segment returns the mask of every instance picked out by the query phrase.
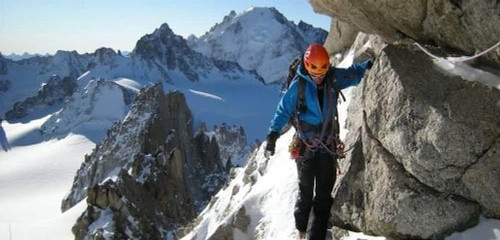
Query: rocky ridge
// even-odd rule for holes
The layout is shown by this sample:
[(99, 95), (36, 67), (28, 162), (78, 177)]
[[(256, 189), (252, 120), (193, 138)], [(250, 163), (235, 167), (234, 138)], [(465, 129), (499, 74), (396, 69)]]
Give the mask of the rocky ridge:
[(38, 90), (36, 84), (45, 83), (53, 74), (64, 78), (78, 79), (79, 88), (84, 88), (91, 80), (100, 78), (109, 79), (125, 78), (133, 79), (139, 83), (146, 85), (152, 82), (158, 82), (172, 84), (187, 81), (195, 82), (204, 81), (208, 82), (221, 81), (246, 81), (263, 82), (262, 78), (253, 71), (246, 70), (234, 62), (212, 59), (192, 50), (181, 36), (175, 34), (165, 22), (151, 34), (147, 34), (138, 40), (133, 52), (127, 57), (120, 54), (109, 48), (100, 48), (91, 54), (79, 54), (75, 51), (70, 52), (59, 51), (53, 56), (38, 56), (18, 61), (12, 61), (0, 56), (0, 91), (5, 94), (4, 101), (0, 103), (0, 113), (12, 111), (7, 118), (13, 120), (22, 116), (22, 111), (31, 111), (28, 109), (23, 110), (18, 108), (30, 105), (20, 106), (16, 109), (12, 109), (15, 103), (19, 104), (36, 95)]
[(173, 80), (168, 72), (177, 69), (190, 81), (196, 82), (204, 79), (209, 80), (215, 75), (220, 72), (225, 78), (232, 79), (239, 79), (243, 75), (247, 74), (256, 79), (260, 79), (260, 77), (254, 73), (246, 71), (237, 64), (233, 62), (220, 60), (214, 60), (203, 55), (191, 49), (188, 45), (186, 40), (180, 36), (173, 33), (168, 24), (165, 23), (152, 33), (144, 36), (138, 41), (131, 55), (133, 59), (141, 59), (145, 61), (148, 66), (153, 66), (160, 71), (168, 83)]
[(71, 131), (75, 131), (77, 127), (94, 121), (102, 124), (106, 123), (110, 123), (121, 120), (125, 115), (129, 107), (137, 93), (121, 86), (112, 81), (108, 81), (104, 79), (96, 79), (91, 81), (80, 91), (75, 92), (72, 96), (68, 98), (63, 108), (51, 116), (41, 127), (42, 132), (46, 138), (58, 137)]
[[(67, 98), (71, 96), (75, 92), (77, 88), (77, 84), (76, 79), (68, 76), (62, 78), (57, 75), (53, 75), (47, 82), (42, 85), (38, 92), (36, 96), (29, 97), (22, 101), (16, 102), (11, 110), (6, 112), (5, 115), (6, 119), (10, 121), (14, 121), (23, 117), (27, 116), (30, 112), (34, 111), (37, 107), (41, 107), (61, 103)], [(3, 84), (9, 86), (10, 86), (10, 81)]]
[(220, 151), (221, 159), (228, 170), (233, 166), (242, 167), (245, 163), (251, 151), (249, 145), (248, 147), (245, 131), (242, 126), (229, 126), (223, 123), (221, 126), (214, 126), (212, 131), (220, 147)]
[[(226, 180), (226, 172), (220, 160), (218, 143), (204, 134), (194, 134), (191, 116), (183, 95), (178, 92), (163, 93), (161, 83), (140, 93), (124, 120), (113, 125), (104, 141), (96, 146), (92, 153), (85, 157), (85, 161), (78, 171), (70, 193), (64, 199), (62, 209), (66, 210), (87, 196), (88, 208), (78, 220), (73, 229), (77, 239), (96, 238), (107, 234), (119, 238), (165, 238), (174, 229), (186, 223), (207, 204), (210, 198), (222, 185)], [(107, 219), (102, 226), (100, 219)]]

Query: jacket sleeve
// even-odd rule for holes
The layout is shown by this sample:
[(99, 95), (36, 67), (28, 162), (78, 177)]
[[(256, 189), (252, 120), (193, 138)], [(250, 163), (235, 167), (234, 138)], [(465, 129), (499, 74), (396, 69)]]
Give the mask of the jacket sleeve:
[(270, 124), (269, 131), (281, 132), (283, 128), (289, 121), (293, 115), (296, 108), (298, 91), (298, 79), (294, 79), (291, 84), (289, 88), (282, 97), (277, 107), (277, 109), (273, 119), (272, 119)]
[(361, 62), (355, 63), (350, 67), (346, 69), (336, 68), (335, 70), (336, 76), (336, 80), (339, 86), (339, 88), (343, 89), (349, 87), (357, 85), (361, 80), (363, 77), (366, 70), (367, 69), (371, 66), (372, 62), (372, 60), (366, 60)]

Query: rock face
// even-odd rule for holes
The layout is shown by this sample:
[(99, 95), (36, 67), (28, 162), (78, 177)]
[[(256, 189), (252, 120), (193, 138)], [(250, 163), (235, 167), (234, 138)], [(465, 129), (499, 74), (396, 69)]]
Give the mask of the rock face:
[(162, 78), (170, 82), (174, 80), (173, 77), (179, 78), (179, 71), (183, 75), (190, 81), (195, 82), (207, 79), (214, 78), (216, 74), (222, 74), (222, 78), (231, 79), (238, 79), (244, 77), (254, 78), (260, 80), (260, 76), (252, 72), (243, 70), (237, 63), (212, 59), (201, 54), (191, 49), (184, 38), (174, 33), (166, 23), (152, 33), (146, 35), (139, 39), (131, 55), (133, 60), (139, 62), (134, 64), (143, 64), (143, 62), (150, 68), (160, 71)]
[(400, 239), (413, 238), (440, 239), (452, 232), (463, 230), (477, 223), (480, 214), (496, 218), (500, 218), (500, 193), (494, 189), (500, 189), (500, 156), (499, 152), (500, 128), (498, 121), (500, 114), (497, 104), (500, 94), (499, 89), (446, 74), (439, 70), (428, 57), (414, 46), (389, 44), (380, 50), (377, 60), (366, 78), (356, 90), (349, 108), (349, 126), (348, 145), (355, 147), (342, 164), (345, 175), (338, 180), (334, 194), (335, 200), (332, 208), (333, 224), (348, 229)]
[(138, 41), (132, 54), (141, 57), (146, 60), (150, 60), (153, 65), (154, 60), (158, 60), (160, 64), (172, 70), (177, 68), (188, 77), (189, 80), (194, 81), (198, 81), (199, 77), (198, 75), (192, 66), (190, 60), (194, 60), (193, 55), (197, 54), (189, 48), (182, 37), (174, 34), (167, 24), (164, 24), (153, 33), (144, 36)]
[(10, 61), (7, 59), (0, 53), (0, 92), (4, 92), (9, 90), (11, 83), (9, 79), (4, 76), (5, 75), (9, 72), (8, 71), (7, 63)]
[(75, 235), (76, 239), (99, 239), (100, 237), (111, 236), (115, 239), (165, 239), (168, 234), (168, 230), (174, 229), (180, 224), (186, 223), (195, 216), (194, 206), (185, 188), (182, 184), (183, 180), (182, 169), (182, 160), (173, 153), (170, 157), (160, 153), (155, 157), (142, 154), (136, 155), (128, 172), (124, 170), (120, 171), (115, 181), (109, 180), (91, 187), (87, 191), (87, 200), (88, 206), (85, 212), (80, 216), (72, 230)]
[(87, 157), (78, 171), (70, 193), (63, 201), (62, 209), (66, 210), (87, 196), (88, 208), (78, 220), (73, 229), (77, 239), (98, 238), (107, 234), (119, 239), (165, 239), (170, 231), (188, 222), (207, 204), (210, 198), (226, 180), (226, 174), (219, 157), (217, 142), (204, 135), (193, 135), (192, 118), (183, 95), (178, 92), (171, 92), (165, 95), (160, 84), (141, 92), (132, 106), (130, 111), (123, 121), (114, 125), (108, 133), (107, 138)]
[(42, 125), (41, 130), (46, 138), (56, 137), (71, 131), (75, 131), (78, 127), (89, 123), (96, 120), (101, 126), (108, 122), (110, 127), (113, 122), (122, 120), (137, 93), (123, 87), (114, 82), (103, 79), (97, 79), (91, 81), (80, 91), (74, 93), (66, 102), (64, 108), (54, 114)]
[[(315, 11), (332, 16), (337, 20), (350, 25), (357, 30), (372, 34), (377, 34), (389, 42), (408, 37), (422, 43), (433, 43), (446, 48), (455, 49), (472, 56), (475, 52), (484, 50), (496, 44), (500, 35), (500, 2), (493, 0), (472, 0), (450, 1), (429, 0), (409, 1), (387, 0), (380, 1), (344, 0), (335, 1), (319, 0), (310, 0)], [(496, 66), (500, 66), (500, 48), (496, 48), (482, 59)], [(335, 32), (336, 25), (332, 24), (331, 32)]]
[(242, 126), (228, 126), (227, 124), (223, 124), (220, 126), (214, 126), (213, 131), (220, 148), (221, 159), (228, 170), (232, 166), (238, 166), (242, 167), (245, 163), (250, 154), (250, 150), (248, 145), (245, 132)]
[[(349, 146), (355, 146), (345, 162), (341, 164), (345, 174), (338, 181), (334, 191), (335, 201), (332, 211), (332, 223), (343, 228), (401, 239), (415, 238), (440, 239), (455, 231), (460, 231), (477, 223), (479, 214), (500, 219), (499, 205), (500, 171), (500, 144), (499, 106), (500, 92), (497, 83), (489, 84), (483, 75), (456, 76), (437, 67), (437, 62), (414, 46), (414, 42), (424, 43), (436, 55), (446, 57), (461, 55), (471, 55), (497, 44), (500, 33), (500, 3), (496, 1), (465, 0), (461, 1), (343, 1), (312, 0), (314, 10), (334, 17), (326, 46), (333, 52), (345, 50), (351, 40), (358, 49), (367, 41), (360, 40), (362, 33), (354, 42), (353, 33), (360, 31), (378, 35), (372, 45), (377, 56), (375, 64), (367, 76), (357, 88), (349, 109), (348, 127), (350, 131), (347, 140)], [(476, 61), (475, 67), (497, 71), (500, 66), (500, 48), (496, 47)], [(460, 66), (448, 63), (452, 70), (460, 71)]]
[(6, 58), (0, 53), (0, 75), (4, 75), (8, 73), (7, 63), (10, 61)]
[[(53, 105), (61, 102), (67, 97), (71, 96), (75, 91), (77, 87), (76, 78), (66, 77), (62, 78), (57, 75), (53, 75), (46, 83), (42, 85), (38, 92), (36, 96), (29, 97), (23, 101), (16, 102), (12, 110), (8, 111), (5, 115), (7, 120), (13, 121), (23, 117), (27, 115), (37, 107), (44, 105)], [(9, 86), (10, 86), (10, 82), (7, 82)]]
[(89, 64), (88, 69), (91, 69), (97, 65), (110, 67), (109, 68), (109, 70), (113, 70), (113, 69), (118, 67), (119, 65), (120, 57), (123, 57), (117, 53), (112, 49), (108, 48), (99, 48), (94, 52), (94, 56), (92, 60), (91, 60)]
[(4, 79), (0, 79), (0, 91), (3, 92), (8, 91), (11, 85), (11, 83), (8, 79), (2, 80)]

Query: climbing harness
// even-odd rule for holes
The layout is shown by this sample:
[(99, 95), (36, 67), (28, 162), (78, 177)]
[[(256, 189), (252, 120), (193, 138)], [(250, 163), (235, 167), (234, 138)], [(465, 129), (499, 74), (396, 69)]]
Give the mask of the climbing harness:
[[(334, 82), (327, 81), (326, 85), (328, 102), (328, 108), (327, 113), (324, 117), (319, 137), (306, 137), (302, 130), (299, 118), (301, 111), (297, 111), (295, 120), (295, 124), (297, 131), (297, 135), (292, 142), (289, 148), (292, 159), (298, 159), (302, 152), (314, 152), (321, 149), (325, 150), (329, 154), (338, 158), (343, 158), (345, 155), (344, 147), (345, 147), (344, 143), (340, 140), (339, 133), (338, 113), (335, 114), (334, 118), (330, 121), (327, 117), (332, 116), (334, 102), (333, 93), (336, 89), (329, 84), (334, 84)], [(331, 131), (329, 136), (325, 137), (328, 126), (331, 121)], [(302, 148), (302, 143), (306, 147)]]

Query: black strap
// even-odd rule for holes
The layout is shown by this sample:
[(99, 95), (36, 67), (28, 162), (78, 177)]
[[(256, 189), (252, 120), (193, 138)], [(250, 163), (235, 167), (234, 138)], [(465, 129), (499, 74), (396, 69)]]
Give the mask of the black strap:
[[(299, 83), (298, 89), (297, 106), (296, 111), (294, 115), (296, 128), (300, 125), (299, 115), (307, 110), (305, 98), (305, 90), (306, 80), (299, 75), (297, 76)], [(328, 105), (335, 104), (338, 100), (338, 96), (342, 97), (343, 101), (347, 101), (345, 97), (337, 83), (335, 78), (334, 71), (329, 71), (325, 79), (329, 84), (325, 85), (328, 89), (333, 88), (337, 94), (337, 98), (332, 102), (329, 101)], [(338, 116), (338, 112), (337, 108), (332, 106), (334, 110), (334, 117), (332, 120), (332, 134), (339, 134), (340, 130), (340, 126)]]
[(331, 116), (332, 112), (334, 108), (333, 106), (334, 104), (333, 98), (333, 94), (332, 90), (330, 86), (330, 82), (328, 82), (326, 83), (327, 91), (327, 102), (328, 100), (327, 112), (324, 119), (322, 120), (323, 122), (323, 124), (319, 139), (322, 140), (325, 136), (328, 123), (329, 122), (328, 117)]
[(335, 68), (334, 68), (328, 72), (326, 77), (328, 81), (329, 81), (336, 92), (337, 94), (337, 96), (341, 96), (343, 101), (344, 101), (345, 103), (346, 99), (339, 86), (338, 85), (337, 81), (336, 83), (335, 72)]
[(304, 79), (299, 75), (298, 78), (299, 83), (298, 89), (297, 106), (297, 110), (299, 114), (305, 112), (307, 108), (305, 98), (305, 90), (306, 80)]
[[(340, 96), (345, 103), (346, 99), (336, 81), (335, 75), (335, 71), (333, 70), (329, 71), (327, 75), (327, 79), (331, 85), (331, 86), (335, 91), (337, 94), (337, 98), (333, 101), (338, 102), (338, 99)], [(335, 106), (334, 111), (334, 117), (332, 120), (332, 134), (336, 134), (337, 136), (340, 132), (340, 126), (339, 121), (338, 110)]]

